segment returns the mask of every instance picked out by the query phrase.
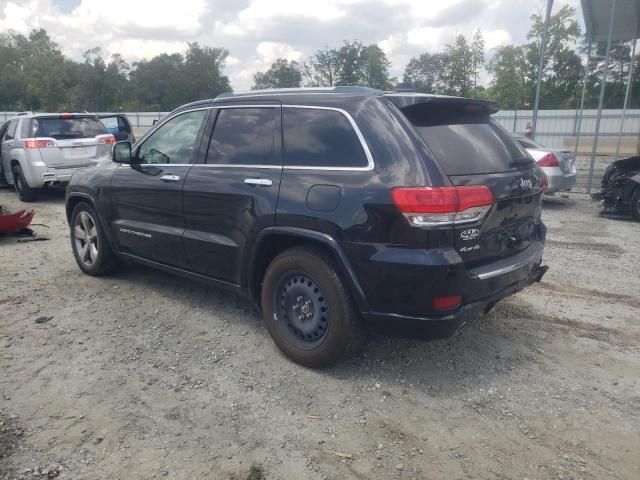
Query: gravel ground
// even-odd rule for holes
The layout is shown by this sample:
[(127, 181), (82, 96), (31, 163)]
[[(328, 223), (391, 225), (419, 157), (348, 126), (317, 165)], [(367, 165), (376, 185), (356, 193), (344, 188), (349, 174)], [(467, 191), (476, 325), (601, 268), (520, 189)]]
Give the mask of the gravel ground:
[[(549, 231), (545, 262), (551, 267), (543, 282), (497, 305), (493, 312), (472, 322), (453, 338), (429, 342), (373, 334), (363, 356), (329, 370), (315, 371), (296, 366), (281, 355), (250, 306), (233, 295), (141, 267), (129, 267), (113, 277), (93, 278), (80, 273), (71, 254), (61, 194), (54, 192), (33, 205), (37, 233), (50, 237), (50, 241), (21, 243), (14, 238), (0, 238), (0, 478), (147, 479), (153, 478), (210, 479), (640, 479), (640, 348), (640, 223), (599, 218), (597, 207), (578, 195), (545, 203), (544, 215)], [(11, 190), (0, 190), (0, 203), (13, 208), (20, 206)]]

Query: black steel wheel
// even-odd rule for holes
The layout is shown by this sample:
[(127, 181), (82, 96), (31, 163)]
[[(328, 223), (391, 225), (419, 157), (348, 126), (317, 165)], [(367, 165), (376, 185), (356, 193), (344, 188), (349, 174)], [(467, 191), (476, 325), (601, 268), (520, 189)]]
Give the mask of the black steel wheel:
[(294, 271), (283, 275), (274, 292), (273, 302), (278, 316), (281, 320), (277, 326), (289, 340), (299, 348), (306, 349), (314, 348), (321, 344), (328, 332), (330, 315), (326, 298), (324, 292), (317, 282), (309, 275), (300, 271)]
[(312, 247), (295, 247), (280, 253), (269, 265), (263, 278), (261, 297), (261, 302), (265, 325), (278, 347), (290, 358), (299, 364), (314, 368), (324, 367), (355, 354), (365, 343), (366, 331), (350, 297), (348, 288), (333, 259), (322, 250)]

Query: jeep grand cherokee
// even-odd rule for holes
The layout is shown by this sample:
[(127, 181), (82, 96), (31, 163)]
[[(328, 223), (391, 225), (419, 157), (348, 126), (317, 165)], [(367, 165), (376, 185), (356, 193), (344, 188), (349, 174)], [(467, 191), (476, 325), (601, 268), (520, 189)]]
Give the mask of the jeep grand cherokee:
[(74, 175), (67, 191), (66, 206), (73, 252), (81, 270), (93, 276), (112, 272), (124, 258), (243, 293), (261, 309), (267, 329), (280, 349), (298, 364), (322, 367), (354, 353), (363, 343), (366, 322), (377, 322), (392, 326), (407, 322), (448, 326), (451, 333), (468, 317), (488, 311), (497, 301), (540, 279), (547, 267), (541, 266), (545, 228), (540, 218), (545, 176), (519, 144), (491, 118), (498, 105), (486, 101), (410, 93), (389, 93), (357, 87), (338, 87), (330, 89), (295, 89), (220, 95), (217, 99), (194, 102), (176, 109), (133, 145), (124, 141), (113, 145), (113, 163)]

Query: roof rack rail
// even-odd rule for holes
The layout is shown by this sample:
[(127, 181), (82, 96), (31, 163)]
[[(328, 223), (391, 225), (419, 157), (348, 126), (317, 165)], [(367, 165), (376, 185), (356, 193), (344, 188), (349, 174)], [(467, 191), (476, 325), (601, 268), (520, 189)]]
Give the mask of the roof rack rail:
[(16, 115), (17, 116), (34, 115), (32, 111), (25, 111), (23, 112), (17, 112)]

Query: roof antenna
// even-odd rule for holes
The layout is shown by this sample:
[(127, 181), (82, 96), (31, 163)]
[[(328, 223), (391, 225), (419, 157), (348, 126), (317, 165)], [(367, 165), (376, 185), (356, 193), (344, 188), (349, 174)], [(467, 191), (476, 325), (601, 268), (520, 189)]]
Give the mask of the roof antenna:
[(401, 82), (396, 85), (392, 90), (392, 92), (396, 93), (405, 92), (411, 92), (415, 93), (416, 91), (414, 85), (410, 82)]

